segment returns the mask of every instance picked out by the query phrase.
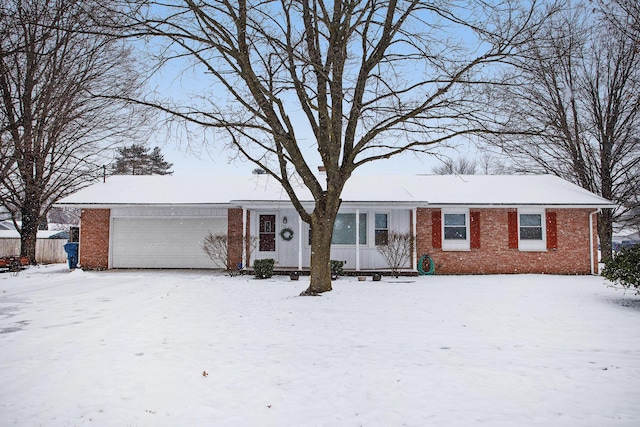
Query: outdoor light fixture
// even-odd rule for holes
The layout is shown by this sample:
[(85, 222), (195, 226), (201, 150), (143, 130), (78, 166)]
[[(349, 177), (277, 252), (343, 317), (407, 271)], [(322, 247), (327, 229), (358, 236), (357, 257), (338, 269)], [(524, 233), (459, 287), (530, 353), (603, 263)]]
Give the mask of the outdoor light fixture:
[(287, 224), (288, 220), (286, 216), (284, 216), (282, 222), (284, 223), (282, 224)]

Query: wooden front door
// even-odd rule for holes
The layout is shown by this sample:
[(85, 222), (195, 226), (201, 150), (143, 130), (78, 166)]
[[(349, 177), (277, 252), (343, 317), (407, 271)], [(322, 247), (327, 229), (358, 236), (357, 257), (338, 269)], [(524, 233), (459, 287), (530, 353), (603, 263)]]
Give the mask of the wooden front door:
[(259, 252), (272, 252), (276, 250), (276, 229), (275, 215), (259, 215)]

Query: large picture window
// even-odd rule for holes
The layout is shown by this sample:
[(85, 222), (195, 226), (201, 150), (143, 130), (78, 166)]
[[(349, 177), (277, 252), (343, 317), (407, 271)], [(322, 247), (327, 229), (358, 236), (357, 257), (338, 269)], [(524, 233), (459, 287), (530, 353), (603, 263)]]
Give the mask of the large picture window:
[(443, 250), (470, 250), (469, 235), (469, 213), (468, 209), (447, 209), (442, 211), (442, 237)]
[[(332, 244), (354, 245), (356, 242), (356, 213), (339, 213), (336, 218), (332, 238)], [(367, 245), (367, 215), (362, 212), (359, 216), (359, 244), (363, 245)]]

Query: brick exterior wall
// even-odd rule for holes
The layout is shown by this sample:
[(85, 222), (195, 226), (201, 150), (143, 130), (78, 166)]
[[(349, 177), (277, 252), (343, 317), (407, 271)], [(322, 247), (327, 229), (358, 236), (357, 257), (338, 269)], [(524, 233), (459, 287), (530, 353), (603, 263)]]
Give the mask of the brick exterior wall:
[(80, 253), (79, 262), (80, 266), (84, 269), (106, 269), (109, 265), (109, 244), (110, 222), (110, 209), (82, 209), (81, 214), (80, 241), (79, 249)]
[(242, 216), (243, 212), (242, 208), (232, 208), (228, 210), (228, 251), (229, 269), (235, 269), (238, 264), (242, 263), (243, 245), (242, 235), (243, 237), (243, 220)]
[[(516, 273), (573, 274), (591, 274), (590, 262), (589, 209), (547, 209), (547, 213), (554, 212), (556, 217), (556, 239), (557, 248), (539, 252), (522, 252), (515, 248), (510, 248), (509, 241), (508, 218), (509, 212), (516, 212), (516, 209), (470, 209), (470, 215), (480, 219), (479, 248), (473, 248), (469, 251), (443, 251), (441, 247), (434, 247), (434, 240), (441, 234), (440, 230), (433, 230), (433, 214), (438, 215), (439, 209), (418, 208), (416, 213), (417, 221), (417, 232), (416, 241), (418, 256), (429, 254), (435, 263), (437, 274), (493, 274)], [(594, 238), (594, 252), (598, 249)], [(594, 223), (593, 233), (596, 237), (596, 227)], [(595, 269), (597, 273), (597, 259)]]
[[(556, 248), (538, 252), (523, 252), (509, 246), (508, 215), (517, 211), (513, 209), (470, 209), (470, 217), (480, 224), (478, 229), (471, 230), (476, 240), (470, 251), (443, 251), (437, 240), (442, 233), (439, 228), (434, 235), (433, 230), (434, 218), (438, 217), (439, 209), (418, 208), (416, 212), (417, 233), (416, 237), (417, 257), (428, 253), (433, 259), (436, 266), (436, 274), (492, 274), (515, 273), (576, 274), (591, 274), (589, 239), (589, 209), (548, 209), (547, 213), (554, 212), (556, 217)], [(110, 209), (82, 209), (81, 216), (80, 245), (80, 267), (87, 269), (107, 269), (109, 264)], [(231, 268), (242, 262), (242, 208), (228, 209), (229, 259)], [(593, 236), (597, 235), (597, 221), (593, 220)], [(249, 223), (250, 212), (246, 211), (247, 230), (251, 229)], [(593, 246), (594, 254), (597, 254), (597, 242), (594, 238)], [(597, 258), (594, 263), (594, 271), (597, 272)], [(247, 246), (250, 239), (247, 231)], [(246, 260), (248, 266), (252, 260)]]

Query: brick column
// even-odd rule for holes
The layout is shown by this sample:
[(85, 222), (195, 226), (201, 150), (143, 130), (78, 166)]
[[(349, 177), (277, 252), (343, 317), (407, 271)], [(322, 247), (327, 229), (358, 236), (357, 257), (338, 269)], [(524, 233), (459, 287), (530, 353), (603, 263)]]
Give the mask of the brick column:
[(79, 244), (80, 255), (79, 264), (84, 269), (107, 269), (109, 265), (109, 257), (110, 209), (82, 209), (81, 214), (80, 237), (80, 246)]
[(243, 212), (243, 208), (230, 208), (228, 211), (228, 249), (228, 260), (229, 264), (226, 268), (231, 269), (235, 269), (238, 264), (242, 262), (243, 226), (243, 220), (242, 216)]

